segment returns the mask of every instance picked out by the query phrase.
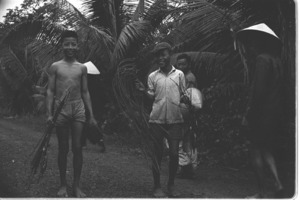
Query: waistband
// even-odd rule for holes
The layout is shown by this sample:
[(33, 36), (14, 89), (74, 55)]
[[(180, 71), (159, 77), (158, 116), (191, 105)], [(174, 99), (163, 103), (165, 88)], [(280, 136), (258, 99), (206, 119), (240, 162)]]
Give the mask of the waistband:
[[(77, 99), (75, 100), (68, 100), (64, 103), (67, 104), (80, 103), (84, 101), (81, 99)], [(55, 102), (58, 103), (61, 101), (59, 99), (55, 99)]]

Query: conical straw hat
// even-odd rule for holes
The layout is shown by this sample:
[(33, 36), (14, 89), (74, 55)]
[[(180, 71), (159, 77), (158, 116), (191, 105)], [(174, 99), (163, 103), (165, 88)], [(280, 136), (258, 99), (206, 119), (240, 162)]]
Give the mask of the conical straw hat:
[(261, 45), (268, 45), (270, 49), (277, 50), (282, 48), (282, 43), (278, 36), (274, 33), (274, 31), (265, 24), (263, 23), (245, 28), (237, 32), (235, 41), (236, 43), (236, 40), (239, 40), (243, 42), (246, 41), (252, 41), (248, 39), (254, 39), (261, 42)]
[(87, 73), (90, 74), (100, 74), (100, 72), (94, 64), (90, 61), (83, 64), (87, 67)]
[(254, 25), (243, 29), (237, 32), (237, 37), (240, 37), (242, 35), (247, 35), (252, 33), (250, 32), (255, 33), (261, 33), (265, 35), (266, 36), (271, 36), (273, 38), (277, 38), (275, 39), (280, 40), (278, 36), (274, 33), (275, 32), (264, 23), (259, 23), (261, 24)]
[(240, 33), (246, 31), (259, 31), (273, 36), (277, 38), (278, 40), (279, 38), (274, 32), (271, 28), (270, 28), (264, 23), (259, 23), (261, 24), (254, 25), (241, 30), (237, 33)]

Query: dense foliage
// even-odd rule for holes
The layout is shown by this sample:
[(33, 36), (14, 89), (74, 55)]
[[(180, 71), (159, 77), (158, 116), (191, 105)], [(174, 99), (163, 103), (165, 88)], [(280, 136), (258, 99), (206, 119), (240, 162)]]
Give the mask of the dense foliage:
[[(85, 0), (86, 10), (82, 13), (65, 0), (25, 0), (21, 8), (8, 11), (0, 30), (0, 63), (1, 67), (0, 76), (0, 103), (6, 108), (10, 108), (10, 112), (19, 114), (36, 111), (40, 101), (43, 97), (47, 81), (47, 70), (52, 62), (61, 58), (59, 47), (59, 35), (62, 30), (69, 28), (76, 29), (79, 35), (81, 48), (78, 58), (80, 62), (93, 61), (101, 72), (101, 76), (97, 78), (91, 78), (90, 88), (95, 110), (99, 120), (108, 124), (105, 129), (109, 132), (115, 132), (127, 140), (142, 143), (144, 147), (148, 124), (147, 120), (151, 104), (134, 87), (137, 79), (146, 84), (146, 78), (150, 71), (155, 69), (155, 61), (151, 52), (154, 45), (159, 41), (166, 41), (174, 46), (174, 52), (173, 63), (177, 52), (187, 52), (192, 58), (192, 70), (198, 81), (198, 85), (205, 97), (203, 110), (196, 114), (200, 164), (224, 164), (228, 166), (241, 167), (247, 165), (248, 142), (243, 136), (240, 125), (245, 109), (251, 72), (244, 66), (240, 56), (234, 49), (235, 32), (242, 28), (260, 22), (266, 22), (279, 36), (283, 42), (282, 58), (285, 66), (286, 94), (286, 133), (282, 148), (294, 153), (295, 123), (295, 6), (292, 0), (281, 1), (237, 0), (224, 0), (220, 1), (204, 0), (169, 1), (163, 0), (142, 0), (134, 11), (119, 0), (101, 1)], [(33, 86), (38, 89), (32, 90)]]

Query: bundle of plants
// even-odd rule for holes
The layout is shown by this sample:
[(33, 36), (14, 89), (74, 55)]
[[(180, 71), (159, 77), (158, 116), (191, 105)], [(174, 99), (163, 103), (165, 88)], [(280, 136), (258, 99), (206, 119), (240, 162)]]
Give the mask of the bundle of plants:
[(45, 171), (47, 166), (47, 152), (49, 145), (51, 137), (51, 134), (56, 122), (58, 116), (65, 104), (67, 100), (70, 93), (70, 92), (69, 88), (65, 90), (65, 91), (60, 99), (53, 116), (53, 119), (51, 123), (47, 123), (44, 133), (39, 141), (30, 155), (31, 159), (30, 166), (29, 185), (37, 173), (39, 174), (38, 179), (38, 180), (41, 178)]
[(83, 130), (82, 141), (83, 145), (87, 139), (90, 143), (95, 144), (99, 143), (99, 141), (103, 140), (103, 133), (101, 129), (100, 129), (98, 125), (91, 126), (89, 125), (85, 125)]

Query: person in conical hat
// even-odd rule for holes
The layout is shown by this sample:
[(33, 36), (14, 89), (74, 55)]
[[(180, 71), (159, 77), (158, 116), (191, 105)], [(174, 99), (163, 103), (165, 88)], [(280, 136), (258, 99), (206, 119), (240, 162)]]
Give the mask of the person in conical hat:
[(283, 71), (280, 56), (281, 42), (278, 36), (265, 24), (259, 24), (241, 30), (237, 32), (237, 41), (244, 50), (248, 61), (249, 70), (254, 72), (251, 79), (251, 87), (249, 95), (249, 100), (245, 117), (242, 124), (246, 127), (247, 136), (251, 144), (251, 160), (258, 178), (259, 193), (251, 197), (263, 198), (267, 196), (265, 188), (264, 168), (269, 169), (275, 180), (276, 191), (275, 192), (275, 197), (283, 194), (283, 186), (279, 178), (274, 156), (274, 150), (277, 145), (276, 141), (282, 133), (282, 123), (284, 96), (283, 81)]
[(254, 48), (254, 46), (258, 46), (261, 50), (266, 51), (267, 51), (273, 54), (277, 54), (277, 55), (281, 53), (281, 48), (282, 44), (280, 39), (279, 38), (274, 32), (273, 30), (269, 28), (266, 24), (262, 23), (256, 25), (245, 28), (237, 32), (237, 40), (242, 42), (245, 46), (247, 48)]

